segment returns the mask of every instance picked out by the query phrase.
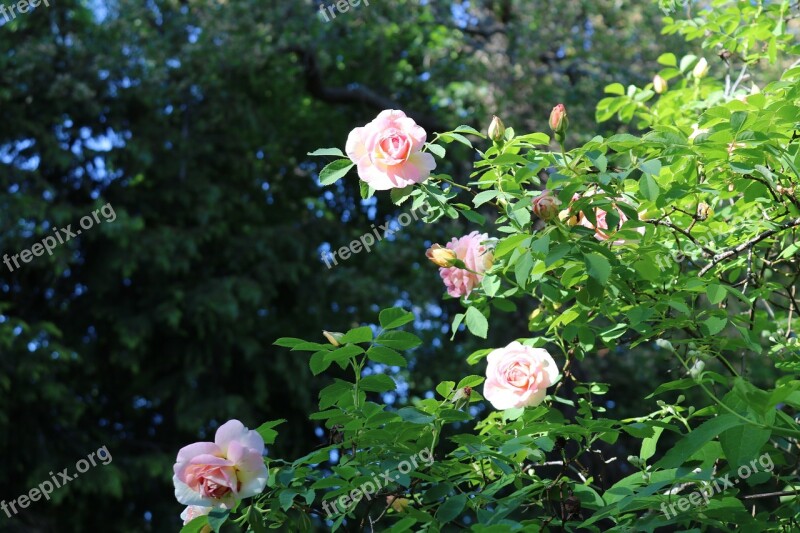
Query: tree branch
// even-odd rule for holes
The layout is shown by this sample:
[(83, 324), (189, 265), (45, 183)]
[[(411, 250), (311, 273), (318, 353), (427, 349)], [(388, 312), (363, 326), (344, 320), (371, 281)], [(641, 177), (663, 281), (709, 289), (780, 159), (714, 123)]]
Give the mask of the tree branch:
[(762, 241), (782, 231), (795, 227), (800, 226), (800, 218), (785, 222), (776, 228), (770, 229), (731, 249), (714, 256), (710, 263), (701, 269), (698, 276), (702, 277), (706, 273), (722, 261), (736, 255)]
[[(356, 83), (350, 84), (345, 87), (327, 87), (324, 82), (317, 58), (315, 53), (311, 50), (296, 45), (283, 48), (282, 50), (293, 53), (297, 56), (303, 67), (303, 73), (306, 89), (314, 98), (327, 103), (336, 104), (362, 104), (377, 110), (394, 109), (403, 109), (402, 105), (389, 98), (381, 95), (369, 88)], [(433, 117), (412, 111), (406, 111), (406, 114), (416, 121), (419, 125), (430, 132), (436, 131), (442, 132), (450, 129)]]

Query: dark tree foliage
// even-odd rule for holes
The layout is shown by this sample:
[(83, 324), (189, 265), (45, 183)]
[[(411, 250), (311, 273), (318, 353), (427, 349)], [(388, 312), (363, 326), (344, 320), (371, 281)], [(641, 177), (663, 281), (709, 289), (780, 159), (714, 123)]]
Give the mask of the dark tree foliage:
[[(308, 1), (115, 1), (98, 3), (58, 0), (0, 25), (0, 242), (3, 254), (16, 254), (102, 207), (110, 203), (116, 215), (15, 270), (0, 269), (0, 452), (3, 456), (0, 497), (11, 500), (105, 444), (114, 461), (92, 470), (11, 519), (0, 515), (0, 531), (175, 531), (181, 506), (172, 499), (171, 470), (176, 451), (187, 442), (211, 436), (217, 425), (234, 416), (253, 428), (266, 420), (286, 418), (279, 443), (283, 456), (303, 455), (326, 439), (307, 418), (321, 385), (307, 370), (307, 362), (271, 347), (279, 336), (313, 337), (323, 330), (345, 330), (390, 305), (414, 306), (418, 331), (427, 342), (415, 354), (425, 376), (409, 383), (408, 395), (422, 395), (443, 378), (465, 372), (464, 355), (477, 346), (465, 335), (457, 351), (450, 342), (449, 319), (458, 306), (438, 305), (441, 283), (424, 258), (425, 244), (459, 234), (462, 229), (442, 222), (433, 235), (410, 226), (395, 236), (404, 246), (386, 242), (329, 270), (319, 258), (323, 249), (341, 247), (397, 213), (387, 199), (361, 203), (356, 180), (344, 180), (334, 194), (323, 193), (317, 182), (318, 163), (307, 156), (308, 147), (342, 145), (349, 131), (387, 107), (404, 108), (431, 133), (463, 122), (483, 130), (493, 112), (511, 118), (521, 127), (542, 127), (553, 103), (566, 102), (574, 121), (589, 125), (604, 84), (616, 79), (647, 80), (660, 49), (653, 41), (659, 10), (646, 3), (604, 0), (561, 3), (515, 1), (371, 3), (325, 24), (317, 15), (319, 3)], [(507, 339), (527, 331), (528, 308), (510, 312), (492, 333)], [(471, 161), (451, 157), (451, 174), (465, 176)]]

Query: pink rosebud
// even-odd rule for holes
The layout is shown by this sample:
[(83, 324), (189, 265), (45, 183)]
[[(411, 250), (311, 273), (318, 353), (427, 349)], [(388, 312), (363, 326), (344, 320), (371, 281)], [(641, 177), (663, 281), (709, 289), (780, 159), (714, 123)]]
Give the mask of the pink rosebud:
[(568, 125), (567, 114), (565, 106), (562, 104), (558, 104), (552, 109), (549, 120), (549, 124), (554, 133), (558, 136), (563, 136), (566, 132)]
[(445, 284), (448, 294), (456, 298), (468, 295), (481, 281), (485, 272), (493, 265), (493, 252), (488, 243), (489, 239), (488, 235), (474, 231), (469, 234), (458, 239), (454, 238), (445, 247), (454, 252), (458, 260), (462, 261), (468, 270), (452, 266), (439, 268), (440, 276)]
[(532, 209), (534, 214), (542, 220), (549, 221), (557, 217), (559, 212), (559, 207), (561, 203), (550, 191), (546, 191), (532, 200)]
[(539, 348), (533, 348), (514, 341), (504, 348), (494, 350), (487, 356), (488, 364), (486, 372), (487, 379), (484, 385), (484, 397), (498, 410), (531, 406), (535, 406), (541, 403), (546, 395), (546, 389), (555, 383), (559, 373), (556, 363), (546, 350)]
[(191, 506), (211, 507), (216, 506), (232, 508), (239, 500), (259, 494), (264, 490), (269, 475), (263, 460), (264, 444), (263, 438), (254, 430), (248, 430), (239, 420), (231, 420), (220, 426), (216, 432), (214, 442), (199, 442), (186, 446), (179, 451), (175, 465), (173, 480), (176, 498), (180, 503)]
[(404, 187), (425, 181), (437, 165), (431, 153), (422, 152), (426, 139), (426, 131), (400, 110), (384, 110), (373, 121), (363, 127), (356, 128), (350, 132), (346, 145), (346, 152), (351, 161), (356, 164), (359, 178), (377, 190), (385, 190)]

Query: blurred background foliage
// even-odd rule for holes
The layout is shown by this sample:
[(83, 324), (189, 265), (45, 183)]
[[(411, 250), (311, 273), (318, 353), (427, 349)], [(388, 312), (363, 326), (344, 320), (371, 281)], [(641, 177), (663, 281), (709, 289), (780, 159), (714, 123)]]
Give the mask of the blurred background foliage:
[[(172, 466), (177, 450), (186, 443), (212, 437), (215, 427), (233, 417), (253, 428), (270, 419), (287, 418), (272, 454), (295, 458), (328, 441), (328, 435), (307, 418), (330, 375), (311, 377), (305, 357), (271, 346), (278, 336), (310, 337), (372, 321), (380, 308), (400, 304), (416, 313), (415, 331), (425, 340), (408, 372), (398, 375), (404, 397), (386, 398), (391, 404), (427, 395), (439, 381), (481, 371), (466, 364), (466, 355), (479, 348), (502, 345), (527, 333), (530, 309), (517, 309), (494, 321), (490, 339), (480, 343), (462, 330), (452, 342), (448, 324), (461, 307), (445, 299), (436, 269), (425, 261), (424, 248), (467, 231), (454, 223), (408, 226), (368, 254), (362, 252), (328, 270), (321, 253), (340, 247), (403, 212), (383, 197), (361, 202), (355, 175), (324, 192), (317, 180), (320, 162), (305, 155), (318, 146), (343, 146), (348, 132), (389, 107), (404, 109), (431, 133), (467, 124), (484, 131), (493, 113), (518, 130), (545, 131), (549, 110), (558, 102), (568, 106), (574, 141), (625, 129), (620, 123), (594, 124), (594, 108), (608, 82), (647, 84), (657, 69), (656, 58), (667, 50), (679, 56), (690, 50), (679, 36), (659, 37), (662, 13), (656, 3), (619, 0), (552, 2), (524, 0), (374, 0), (325, 23), (317, 0), (119, 0), (99, 1), (59, 0), (0, 24), (0, 246), (3, 254), (15, 254), (109, 202), (118, 219), (104, 223), (14, 271), (0, 268), (0, 454), (0, 499), (11, 500), (105, 444), (113, 457), (111, 465), (93, 470), (11, 519), (0, 515), (0, 531), (177, 531), (181, 506), (172, 498)], [(640, 350), (638, 359), (621, 349), (587, 358), (577, 372), (612, 383), (608, 406), (624, 417), (626, 398), (641, 398), (668, 368), (656, 351)], [(446, 172), (464, 180), (472, 167), (469, 153), (452, 148)], [(622, 438), (608, 454), (627, 456)]]

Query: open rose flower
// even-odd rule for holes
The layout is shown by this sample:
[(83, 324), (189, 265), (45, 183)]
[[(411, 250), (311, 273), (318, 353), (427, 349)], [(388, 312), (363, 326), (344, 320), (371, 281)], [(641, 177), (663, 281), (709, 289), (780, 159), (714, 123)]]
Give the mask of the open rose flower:
[(493, 251), (489, 244), (489, 238), (487, 234), (482, 234), (474, 231), (469, 234), (460, 238), (454, 238), (446, 245), (446, 249), (450, 250), (455, 253), (456, 259), (462, 261), (468, 270), (453, 266), (440, 268), (439, 273), (450, 295), (457, 298), (468, 295), (482, 280), (484, 272), (493, 265)]
[(541, 348), (534, 348), (515, 341), (504, 348), (493, 350), (488, 356), (487, 378), (484, 387), (484, 397), (498, 410), (531, 406), (535, 406), (541, 403), (546, 395), (546, 389), (556, 381), (559, 373), (556, 363), (548, 352)]
[(426, 131), (400, 110), (384, 110), (373, 121), (363, 127), (356, 128), (350, 132), (346, 145), (346, 154), (356, 164), (359, 178), (377, 190), (385, 190), (404, 187), (422, 182), (427, 179), (436, 164), (432, 155), (421, 151), (426, 140)]
[(230, 508), (239, 500), (261, 493), (266, 485), (268, 473), (262, 457), (264, 449), (264, 441), (256, 431), (248, 430), (239, 420), (230, 420), (217, 429), (214, 442), (199, 442), (186, 446), (179, 451), (174, 469), (175, 498), (181, 503), (190, 506), (212, 507), (219, 506)]
[[(609, 228), (607, 220), (608, 212), (600, 207), (595, 207), (594, 211), (596, 223), (593, 223), (580, 212), (574, 213), (571, 209), (567, 215), (573, 222), (568, 225), (574, 225), (578, 224), (584, 227), (594, 230), (596, 239), (602, 241), (607, 241), (621, 228), (623, 224), (629, 220), (628, 216), (617, 206), (617, 203), (625, 203), (624, 199), (618, 198), (613, 203), (619, 222), (615, 228)], [(627, 242), (625, 239), (617, 239), (612, 242), (613, 245), (621, 245)], [(639, 226), (634, 230), (643, 235), (645, 231), (643, 227)], [(572, 199), (572, 203), (580, 198), (579, 194), (575, 194)]]

